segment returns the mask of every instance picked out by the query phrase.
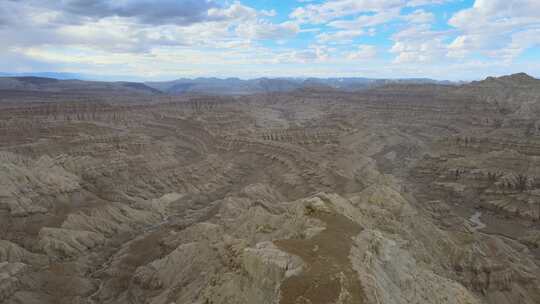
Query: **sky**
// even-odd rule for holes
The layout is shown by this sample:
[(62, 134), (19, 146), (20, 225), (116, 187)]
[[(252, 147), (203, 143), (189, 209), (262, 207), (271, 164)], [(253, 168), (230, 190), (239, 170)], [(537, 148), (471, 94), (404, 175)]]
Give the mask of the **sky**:
[(0, 0), (0, 72), (13, 73), (60, 72), (86, 74), (105, 79), (128, 77), (149, 80), (164, 80), (199, 77), (238, 77), (243, 79), (262, 77), (342, 77), (407, 78), (422, 77), (453, 80), (470, 80), (521, 72), (540, 78), (540, 0), (231, 0)]

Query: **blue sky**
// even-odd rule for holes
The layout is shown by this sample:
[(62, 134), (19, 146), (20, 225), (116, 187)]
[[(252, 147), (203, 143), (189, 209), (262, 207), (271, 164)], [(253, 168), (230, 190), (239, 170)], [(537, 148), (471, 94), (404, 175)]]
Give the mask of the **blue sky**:
[(0, 72), (21, 73), (50, 71), (86, 74), (105, 79), (120, 79), (124, 77), (153, 80), (206, 76), (252, 78), (259, 77), (357, 77), (392, 78), (427, 77), (438, 79), (468, 80), (519, 72), (525, 72), (540, 78), (540, 0), (232, 0), (97, 0), (93, 1), (73, 0), (54, 1), (40, 0), (1, 0), (0, 5), (0, 39), (3, 43), (0, 53)]

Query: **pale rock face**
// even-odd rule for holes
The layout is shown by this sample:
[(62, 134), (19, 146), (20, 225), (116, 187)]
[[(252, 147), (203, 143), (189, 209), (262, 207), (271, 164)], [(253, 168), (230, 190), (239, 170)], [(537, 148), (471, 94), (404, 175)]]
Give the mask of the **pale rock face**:
[(242, 193), (250, 198), (229, 197), (220, 202), (220, 208), (212, 222), (201, 222), (168, 236), (169, 244), (177, 244), (175, 249), (164, 257), (137, 269), (134, 281), (142, 288), (148, 290), (162, 290), (159, 295), (152, 299), (152, 303), (165, 303), (169, 292), (187, 284), (190, 288), (183, 288), (175, 295), (176, 303), (204, 303), (205, 299), (213, 303), (275, 303), (279, 297), (279, 287), (282, 281), (289, 276), (296, 275), (302, 271), (302, 260), (278, 249), (270, 240), (313, 235), (324, 229), (318, 220), (306, 216), (306, 206), (312, 204), (324, 209), (326, 205), (321, 199), (316, 197), (299, 203), (270, 203), (273, 190), (261, 185), (254, 185), (244, 189)]
[(39, 234), (39, 247), (51, 257), (72, 257), (88, 251), (88, 250), (105, 243), (105, 237), (101, 234), (93, 232), (87, 231), (72, 230), (59, 228), (42, 228)]
[(284, 201), (283, 196), (278, 192), (264, 184), (251, 184), (242, 189), (242, 194), (243, 194), (250, 198), (260, 200), (267, 202), (276, 203)]
[(18, 275), (22, 273), (26, 270), (27, 266), (22, 263), (18, 263), (2, 262), (0, 265), (0, 302), (2, 302), (16, 292), (20, 283)]
[[(162, 259), (152, 262), (148, 267), (158, 270), (157, 277), (163, 286), (167, 287), (177, 283), (183, 283), (199, 274), (207, 262), (216, 259), (210, 248), (209, 248), (202, 243), (194, 243), (181, 244), (176, 250)], [(181, 265), (184, 267), (179, 267)]]
[(208, 287), (205, 292), (208, 299), (213, 303), (222, 303), (226, 304), (243, 303), (256, 303), (271, 304), (279, 302), (279, 288), (282, 281), (289, 276), (296, 275), (302, 271), (303, 264), (300, 258), (288, 254), (280, 250), (271, 242), (263, 242), (252, 247), (244, 249), (240, 256), (241, 259), (238, 271), (232, 273), (228, 273), (216, 279), (215, 283)]
[(46, 257), (38, 254), (32, 253), (12, 242), (4, 240), (0, 240), (0, 263), (3, 262), (16, 263), (21, 262), (26, 264), (37, 265), (39, 266), (47, 263)]
[(263, 242), (256, 245), (255, 248), (247, 248), (244, 250), (242, 262), (244, 268), (252, 279), (255, 280), (256, 284), (262, 288), (267, 290), (277, 292), (278, 290), (279, 284), (282, 280), (291, 276), (296, 275), (302, 271), (303, 263), (300, 258), (286, 253), (277, 248), (272, 242)]
[(318, 220), (305, 216), (305, 210), (303, 204), (290, 203), (286, 204), (272, 204), (241, 198), (227, 198), (222, 203), (219, 213), (220, 219), (219, 224), (223, 226), (233, 237), (246, 240), (252, 246), (260, 242), (276, 239), (287, 238), (294, 236), (299, 237), (305, 234), (311, 228), (317, 228), (321, 226)]
[(34, 204), (31, 199), (24, 197), (16, 199), (6, 199), (6, 202), (10, 210), (11, 215), (16, 216), (25, 216), (39, 213), (43, 214), (47, 212), (46, 208)]
[[(205, 287), (211, 275), (217, 272), (222, 266), (224, 248), (225, 241), (221, 227), (208, 223), (199, 223), (171, 236), (175, 240), (171, 241), (179, 244), (174, 250), (162, 258), (137, 268), (134, 277), (134, 282), (144, 290), (160, 290), (159, 294), (152, 298), (151, 303), (160, 304), (169, 304), (169, 292), (180, 286), (189, 286), (189, 288), (182, 288), (177, 296), (177, 303), (197, 303), (201, 292)], [(229, 242), (235, 243), (234, 239)]]
[(133, 225), (149, 225), (160, 221), (161, 216), (155, 212), (134, 209), (125, 205), (116, 203), (106, 206), (96, 207), (86, 213), (81, 212), (73, 214), (69, 214), (62, 225), (62, 228), (76, 230), (81, 230), (90, 231), (102, 234), (109, 237), (120, 232), (130, 231)]
[(386, 231), (390, 231), (396, 233), (404, 230), (403, 221), (415, 216), (415, 211), (398, 191), (396, 191), (397, 186), (391, 184), (389, 185), (373, 185), (368, 187), (362, 191), (353, 195), (347, 200), (339, 196), (334, 194), (333, 202), (338, 202), (339, 210), (345, 215), (350, 214), (348, 217), (357, 222), (364, 227), (368, 228), (373, 227), (380, 227)]
[[(154, 265), (157, 269), (164, 269), (165, 265), (173, 260), (177, 263), (186, 263), (181, 271), (167, 275), (166, 271), (160, 270), (159, 276), (165, 286), (178, 285), (182, 279), (191, 281), (190, 285), (194, 290), (182, 292), (176, 303), (205, 303), (196, 297), (197, 288), (201, 288), (206, 299), (213, 303), (275, 303), (279, 297), (279, 285), (287, 277), (299, 273), (302, 268), (301, 259), (290, 255), (280, 250), (271, 242), (258, 243), (254, 248), (245, 248), (245, 244), (231, 239), (223, 243), (215, 245), (224, 247), (217, 249), (219, 256), (210, 253), (210, 248), (204, 246), (204, 243), (190, 243), (179, 246), (172, 255), (167, 258), (167, 262), (163, 260)], [(222, 260), (224, 264), (216, 264), (210, 261)], [(206, 277), (205, 281), (200, 277)]]
[(141, 208), (147, 210), (157, 213), (164, 217), (167, 215), (167, 209), (171, 203), (177, 201), (183, 197), (183, 195), (178, 193), (168, 193), (159, 198), (143, 201), (139, 203)]
[[(365, 155), (357, 154), (346, 155), (343, 159), (336, 160), (336, 164), (339, 169), (338, 173), (347, 178), (354, 178), (362, 182), (365, 186), (374, 185), (386, 185), (393, 182), (393, 176), (382, 174), (378, 171), (376, 161), (372, 158)], [(371, 154), (377, 153), (383, 147), (378, 147), (369, 153)], [(354, 150), (362, 149), (362, 147), (357, 147), (356, 141), (354, 144)]]
[(462, 193), (465, 191), (466, 187), (465, 185), (459, 183), (451, 182), (447, 182), (443, 183), (436, 183), (434, 184), (440, 187), (445, 188), (454, 192), (455, 193)]
[(396, 159), (397, 155), (395, 151), (392, 151), (384, 155), (385, 158), (390, 161), (394, 161)]
[[(477, 238), (482, 241), (474, 244), (455, 257), (455, 268), (459, 268), (462, 275), (461, 281), (471, 290), (489, 294), (488, 302), (503, 301), (507, 302), (518, 297), (524, 292), (533, 295), (538, 291), (534, 284), (537, 280), (536, 276), (540, 271), (535, 261), (522, 254), (528, 252), (527, 247), (517, 241), (511, 240), (502, 240), (490, 235), (478, 235)], [(536, 303), (534, 299), (526, 297), (521, 301), (524, 303)]]
[(407, 244), (403, 240), (391, 238), (378, 231), (366, 230), (355, 239), (355, 245), (351, 251), (350, 258), (368, 297), (371, 303), (391, 304), (412, 303), (437, 303), (460, 304), (477, 304), (482, 303), (463, 286), (458, 283), (438, 275), (416, 261), (406, 249)]
[(302, 201), (304, 206), (309, 210), (314, 212), (316, 211), (320, 212), (329, 213), (333, 211), (325, 203), (320, 197), (316, 196), (315, 197), (309, 198)]
[(24, 216), (37, 213), (44, 213), (48, 210), (43, 206), (38, 205), (33, 201), (41, 195), (51, 195), (65, 193), (74, 191), (80, 188), (78, 177), (68, 172), (49, 157), (43, 156), (37, 160), (27, 159), (4, 151), (0, 156), (0, 204), (6, 204), (10, 210), (11, 214), (15, 216)]
[[(295, 237), (312, 238), (325, 229), (324, 224), (309, 215), (335, 213), (343, 215), (362, 226), (364, 230), (353, 239), (349, 259), (365, 294), (367, 303), (393, 304), (418, 303), (476, 304), (485, 303), (474, 290), (509, 288), (515, 282), (530, 279), (527, 273), (516, 271), (525, 268), (535, 269), (532, 261), (519, 261), (518, 249), (500, 242), (491, 246), (503, 251), (491, 252), (491, 247), (478, 247), (471, 238), (455, 239), (449, 234), (439, 229), (413, 209), (409, 202), (397, 190), (395, 185), (369, 187), (349, 199), (333, 193), (320, 193), (311, 197), (292, 202), (268, 205), (262, 200), (229, 197), (220, 202), (219, 212), (211, 222), (202, 222), (170, 235), (167, 241), (176, 246), (174, 250), (165, 256), (137, 269), (134, 280), (141, 289), (160, 291), (150, 302), (154, 304), (169, 304), (173, 298), (175, 303), (278, 303), (280, 296), (280, 288), (286, 278), (300, 275), (307, 270), (303, 260), (277, 248), (271, 240)], [(491, 285), (479, 271), (483, 266), (492, 264), (492, 257), (505, 255), (505, 260), (516, 260), (516, 264), (492, 269)], [(347, 303), (349, 295), (340, 293), (337, 303)], [(454, 266), (463, 269), (458, 276), (452, 272)], [(484, 256), (483, 262), (473, 256)]]
[(242, 250), (234, 250), (237, 263), (233, 268), (234, 271), (214, 276), (211, 280), (210, 285), (206, 287), (204, 293), (207, 299), (212, 303), (222, 303), (226, 304), (243, 303), (260, 303), (269, 304), (278, 303), (279, 299), (281, 283), (287, 278), (301, 273), (304, 266), (302, 260), (298, 257), (289, 254), (279, 249), (271, 242), (261, 242), (252, 247), (245, 248)]
[(540, 247), (540, 231), (536, 230), (538, 231), (532, 231), (528, 233), (520, 239), (524, 242), (524, 243), (533, 245), (535, 247)]
[(389, 211), (396, 215), (400, 214), (406, 202), (399, 192), (388, 186), (382, 185), (373, 185), (362, 191), (362, 194), (367, 201), (367, 204), (388, 210)]

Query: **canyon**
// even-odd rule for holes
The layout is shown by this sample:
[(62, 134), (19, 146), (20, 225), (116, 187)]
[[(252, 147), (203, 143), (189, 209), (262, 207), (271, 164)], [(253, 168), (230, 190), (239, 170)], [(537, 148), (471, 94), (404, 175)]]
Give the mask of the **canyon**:
[(0, 78), (0, 304), (66, 303), (94, 304), (147, 303), (157, 304), (280, 303), (349, 303), (540, 304), (540, 80), (522, 73), (463, 84), (420, 82), (392, 82), (350, 90), (317, 84), (283, 90), (251, 91), (247, 94), (225, 94), (170, 91), (170, 84), (112, 83), (30, 77)]

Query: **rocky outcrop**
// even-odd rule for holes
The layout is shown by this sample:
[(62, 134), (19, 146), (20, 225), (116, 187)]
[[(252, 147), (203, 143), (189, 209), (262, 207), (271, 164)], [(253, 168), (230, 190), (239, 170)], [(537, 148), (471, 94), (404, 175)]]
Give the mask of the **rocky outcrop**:
[(44, 256), (30, 252), (16, 244), (9, 241), (0, 240), (0, 262), (18, 263), (22, 263), (39, 266), (44, 266), (47, 262), (47, 258)]
[(37, 213), (43, 213), (47, 212), (47, 206), (40, 205), (39, 197), (45, 195), (54, 195), (65, 193), (72, 192), (80, 188), (78, 177), (68, 172), (56, 163), (54, 159), (44, 156), (37, 160), (33, 160), (10, 153), (0, 153), (0, 186), (0, 204), (6, 204), (13, 216), (24, 216)]
[[(87, 212), (81, 212), (69, 214), (61, 227), (65, 229), (89, 231), (101, 234), (105, 236), (110, 237), (122, 232), (128, 232), (134, 230), (136, 226), (141, 227), (157, 223), (161, 221), (161, 216), (158, 212), (154, 212), (143, 210), (134, 209), (124, 205), (116, 203), (105, 206), (96, 207)], [(152, 205), (161, 210), (164, 208), (156, 203)]]
[(476, 297), (460, 284), (447, 278), (439, 276), (427, 267), (416, 261), (407, 248), (407, 242), (387, 236), (379, 231), (366, 230), (357, 237), (350, 257), (363, 285), (370, 303), (440, 303), (467, 304), (482, 303)]
[(21, 274), (26, 270), (27, 266), (22, 263), (18, 263), (0, 262), (0, 301), (4, 301), (17, 291), (21, 282), (18, 277)]
[(277, 293), (280, 283), (285, 279), (291, 276), (297, 275), (302, 271), (303, 263), (299, 257), (293, 256), (282, 251), (271, 242), (263, 242), (255, 245), (255, 248), (246, 248), (243, 253), (242, 265), (249, 276), (254, 280), (254, 284), (265, 290), (271, 294)]
[(103, 245), (105, 242), (105, 237), (101, 234), (93, 232), (58, 228), (42, 228), (39, 234), (39, 247), (52, 258), (64, 258), (73, 257), (85, 252), (97, 246)]
[[(193, 303), (205, 300), (209, 303), (237, 303), (241, 302), (274, 303), (279, 293), (279, 285), (284, 278), (298, 272), (301, 268), (301, 261), (279, 250), (271, 242), (261, 243), (252, 248), (246, 246), (245, 242), (225, 236), (219, 237), (213, 241), (203, 240), (181, 244), (172, 252), (165, 257), (137, 269), (134, 280), (137, 285), (146, 290), (159, 290), (160, 294), (152, 299), (152, 303), (168, 303), (166, 299), (174, 299), (178, 302), (189, 302)], [(218, 228), (208, 224), (199, 224), (209, 233)], [(190, 286), (178, 291), (177, 286)], [(213, 238), (210, 234), (204, 238)]]

